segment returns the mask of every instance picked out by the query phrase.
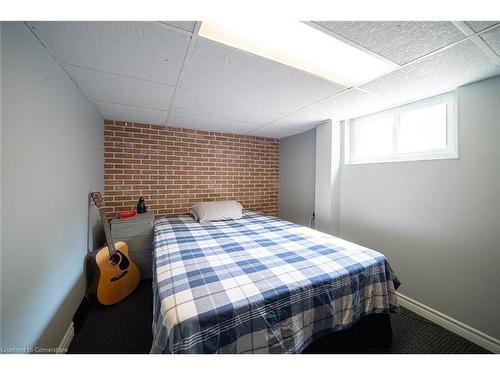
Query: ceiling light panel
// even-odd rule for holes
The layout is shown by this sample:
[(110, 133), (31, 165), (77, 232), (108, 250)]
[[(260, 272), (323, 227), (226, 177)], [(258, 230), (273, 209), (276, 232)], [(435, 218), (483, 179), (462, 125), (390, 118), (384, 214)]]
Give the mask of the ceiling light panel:
[(339, 121), (361, 116), (376, 112), (387, 108), (391, 106), (391, 102), (374, 95), (356, 89), (352, 89), (331, 98), (323, 101), (307, 108), (304, 112), (312, 113), (337, 121)]
[(282, 110), (278, 107), (267, 104), (250, 102), (239, 100), (235, 98), (229, 98), (197, 91), (178, 88), (175, 95), (171, 110), (177, 112), (204, 116), (244, 122), (260, 124), (262, 125), (275, 120), (289, 113)]
[(330, 95), (343, 91), (345, 87), (313, 75), (228, 46), (205, 39), (198, 39), (189, 62), (185, 67), (181, 87), (200, 92), (213, 94), (243, 101), (263, 104), (261, 111), (265, 110), (267, 106), (273, 106), (277, 110), (287, 113), (291, 113)]
[(245, 122), (220, 119), (188, 114), (173, 112), (169, 112), (167, 120), (167, 125), (169, 126), (183, 128), (194, 129), (206, 131), (211, 131), (224, 132), (238, 134), (245, 134), (260, 127), (259, 125), (246, 123)]
[(168, 110), (170, 104), (174, 93), (174, 87), (166, 85), (98, 71), (92, 69), (82, 68), (70, 65), (63, 65), (64, 68), (82, 91), (90, 100), (104, 102), (141, 107), (152, 109)]
[(500, 66), (494, 64), (491, 59), (487, 56), (471, 40), (466, 40), (451, 47), (429, 56), (415, 63), (409, 65), (365, 85), (361, 85), (361, 88), (386, 98), (395, 104), (403, 103), (412, 100), (428, 97), (470, 83), (500, 74)]
[(484, 32), (480, 34), (480, 37), (495, 51), (498, 56), (500, 56), (500, 26), (494, 28)]
[(51, 48), (62, 63), (82, 66), (167, 84), (176, 85), (191, 37), (187, 33), (175, 32), (155, 22), (31, 22), (36, 34)]
[(452, 22), (443, 22), (401, 21), (375, 21), (369, 22), (347, 21), (315, 21), (315, 23), (380, 55), (398, 64), (402, 65), (426, 54), (464, 38), (464, 34), (454, 26)]
[(500, 21), (466, 21), (467, 24), (476, 32), (482, 31), (483, 30), (493, 25), (498, 23)]
[(108, 103), (96, 102), (97, 109), (105, 119), (117, 121), (123, 121), (143, 123), (159, 125), (164, 125), (165, 123), (167, 112), (165, 111), (154, 110), (122, 105)]
[(301, 22), (297, 21), (241, 20), (215, 22), (203, 21), (199, 32), (200, 36), (295, 68), (318, 76), (345, 86), (352, 86), (372, 79), (394, 69), (395, 65), (366, 53)]

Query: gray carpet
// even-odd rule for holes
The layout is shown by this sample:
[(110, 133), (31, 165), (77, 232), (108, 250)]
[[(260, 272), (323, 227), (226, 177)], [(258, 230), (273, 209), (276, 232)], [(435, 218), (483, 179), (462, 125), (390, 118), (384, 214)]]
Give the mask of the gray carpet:
[(393, 343), (392, 347), (387, 353), (400, 354), (487, 354), (491, 352), (461, 337), (402, 307), (401, 311), (392, 316), (393, 338)]
[[(133, 294), (123, 301), (113, 306), (105, 307), (90, 312), (81, 330), (77, 332), (69, 348), (69, 353), (148, 353), (151, 345), (152, 339), (151, 325), (152, 321), (152, 280), (143, 280)], [(393, 346), (389, 349), (367, 351), (367, 353), (380, 353), (445, 354), (490, 353), (484, 349), (438, 326), (406, 309), (401, 308), (401, 312), (392, 315), (393, 338)]]

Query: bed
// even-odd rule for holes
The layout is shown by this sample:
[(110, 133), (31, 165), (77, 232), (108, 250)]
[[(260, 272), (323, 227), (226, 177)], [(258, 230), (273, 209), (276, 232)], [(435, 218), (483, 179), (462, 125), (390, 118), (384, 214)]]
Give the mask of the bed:
[(247, 211), (242, 219), (199, 223), (188, 215), (159, 219), (155, 222), (153, 269), (153, 340), (151, 353), (300, 353), (311, 343), (332, 332), (348, 329), (366, 316), (377, 314), (389, 314), (399, 309), (395, 291), (400, 284), (384, 255), (368, 248), (274, 217)]

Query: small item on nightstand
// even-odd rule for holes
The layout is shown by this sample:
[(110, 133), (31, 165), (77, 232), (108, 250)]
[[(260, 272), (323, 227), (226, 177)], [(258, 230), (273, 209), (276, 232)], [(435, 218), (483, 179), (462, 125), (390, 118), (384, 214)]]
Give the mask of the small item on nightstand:
[(126, 211), (118, 213), (118, 218), (122, 219), (126, 218), (130, 218), (136, 216), (137, 214), (138, 213), (134, 210), (129, 210), (131, 211)]
[(147, 211), (146, 205), (145, 204), (144, 199), (145, 198), (141, 197), (140, 198), (137, 205), (137, 213), (146, 213)]

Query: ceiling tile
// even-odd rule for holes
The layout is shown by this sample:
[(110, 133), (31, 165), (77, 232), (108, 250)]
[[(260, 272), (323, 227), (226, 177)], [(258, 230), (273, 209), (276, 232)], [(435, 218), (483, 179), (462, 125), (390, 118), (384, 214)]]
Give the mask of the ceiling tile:
[(259, 125), (246, 123), (239, 121), (232, 121), (201, 116), (173, 112), (169, 112), (167, 123), (168, 126), (192, 129), (233, 133), (238, 134), (245, 134), (259, 127)]
[(254, 123), (263, 125), (287, 114), (277, 107), (268, 104), (251, 102), (244, 101), (236, 98), (228, 98), (213, 94), (208, 94), (186, 89), (178, 88), (175, 95), (171, 110), (175, 112), (191, 114), (236, 121)]
[(369, 22), (347, 21), (316, 21), (314, 22), (376, 53), (401, 65), (427, 54), (466, 37), (459, 29), (454, 26), (452, 22), (425, 21), (375, 21)]
[(196, 21), (162, 21), (160, 22), (189, 32), (193, 32), (196, 24)]
[(200, 37), (197, 42), (190, 60), (184, 71), (184, 76), (181, 87), (257, 103), (264, 103), (286, 113), (294, 112), (321, 99), (341, 91), (346, 88), (318, 77), (237, 49), (220, 44)]
[(500, 74), (500, 66), (495, 65), (472, 41), (467, 40), (400, 69), (360, 87), (390, 100), (394, 103), (402, 103), (406, 101), (427, 97), (476, 81)]
[(282, 138), (294, 135), (305, 132), (310, 129), (303, 130), (305, 129), (290, 128), (275, 126), (271, 125), (261, 129), (259, 129), (248, 134), (254, 136), (272, 138)]
[(86, 96), (91, 100), (153, 109), (168, 110), (174, 91), (174, 87), (166, 85), (103, 72), (90, 69), (77, 67), (69, 65), (64, 65), (64, 68)]
[(183, 33), (173, 31), (154, 22), (33, 22), (34, 31), (54, 52), (59, 60), (63, 63), (93, 68), (167, 84), (176, 85), (190, 40), (190, 36)]
[(161, 125), (165, 124), (167, 112), (165, 111), (154, 110), (108, 103), (96, 102), (97, 109), (105, 119), (117, 121), (123, 121), (144, 123)]
[(356, 89), (352, 89), (342, 93), (332, 98), (319, 103), (307, 108), (304, 112), (313, 113), (333, 120), (340, 121), (376, 112), (384, 109), (390, 107), (391, 103), (390, 101), (382, 99), (379, 97)]
[(320, 123), (331, 118), (310, 113), (296, 112), (270, 124), (269, 126), (278, 127), (283, 127), (288, 129), (303, 130), (307, 130), (314, 127)]
[(500, 57), (500, 26), (499, 26), (484, 32), (480, 34), (480, 36)]
[(208, 40), (200, 37), (197, 41), (189, 61), (186, 65), (184, 71), (184, 77), (180, 86), (184, 88), (208, 92), (230, 97), (243, 97), (248, 95), (249, 90), (255, 86), (257, 81), (261, 80), (262, 75), (269, 75), (276, 69), (276, 65), (270, 61), (257, 56), (234, 49)]
[(483, 30), (499, 22), (500, 21), (466, 21), (466, 22), (469, 26), (471, 28), (476, 32), (482, 31)]

